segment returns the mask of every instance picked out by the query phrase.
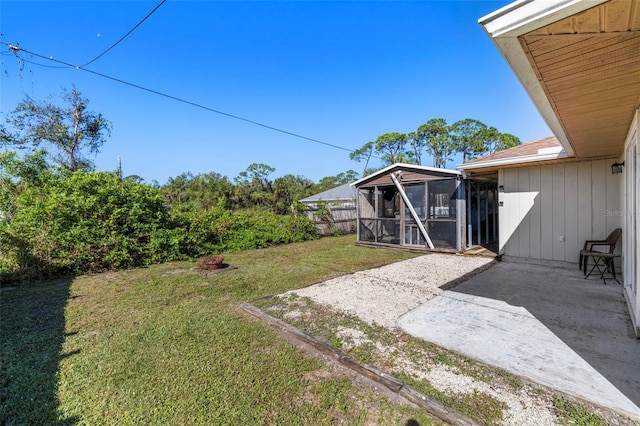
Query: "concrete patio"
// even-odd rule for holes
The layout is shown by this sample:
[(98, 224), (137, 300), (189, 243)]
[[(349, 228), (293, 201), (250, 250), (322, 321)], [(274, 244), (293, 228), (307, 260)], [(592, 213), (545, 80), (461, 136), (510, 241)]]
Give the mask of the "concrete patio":
[(595, 275), (585, 280), (579, 268), (562, 268), (504, 261), (436, 297), (404, 315), (398, 320), (398, 324), (405, 332), (489, 364), (497, 366), (557, 390), (617, 411), (640, 421), (640, 339), (635, 339), (621, 287), (610, 279), (606, 285)]

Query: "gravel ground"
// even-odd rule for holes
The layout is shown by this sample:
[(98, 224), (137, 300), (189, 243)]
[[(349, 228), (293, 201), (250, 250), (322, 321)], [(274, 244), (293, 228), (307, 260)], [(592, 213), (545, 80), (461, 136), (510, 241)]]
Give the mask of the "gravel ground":
[(374, 269), (357, 272), (353, 274), (336, 278), (292, 292), (304, 297), (308, 297), (317, 302), (357, 316), (370, 324), (374, 322), (387, 328), (395, 328), (397, 319), (405, 313), (430, 300), (444, 291), (440, 287), (452, 284), (464, 276), (489, 265), (493, 259), (486, 257), (475, 257), (447, 254), (430, 254)]
[[(454, 255), (450, 254), (430, 254), (397, 263), (336, 278), (291, 292), (337, 311), (353, 315), (370, 324), (377, 324), (394, 331), (399, 332), (396, 322), (400, 316), (441, 294), (446, 289), (489, 267), (493, 259), (487, 257)], [(505, 406), (502, 425), (556, 425), (551, 395), (528, 383), (518, 389), (503, 387), (489, 383), (481, 382), (443, 365), (417, 366), (408, 360), (398, 359), (398, 364), (404, 364), (405, 370), (416, 376), (426, 378), (434, 388), (451, 395), (479, 392), (489, 395), (503, 402)], [(344, 329), (340, 332), (346, 335), (351, 334), (351, 339), (358, 344), (362, 337), (357, 330)], [(380, 348), (385, 352), (394, 348)]]

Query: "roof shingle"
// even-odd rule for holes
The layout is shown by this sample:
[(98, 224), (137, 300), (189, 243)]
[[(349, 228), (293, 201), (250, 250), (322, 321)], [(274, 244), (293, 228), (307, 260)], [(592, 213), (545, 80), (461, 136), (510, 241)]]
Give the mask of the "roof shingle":
[(468, 161), (464, 164), (470, 164), (496, 160), (500, 160), (534, 155), (538, 154), (541, 149), (554, 148), (561, 147), (560, 143), (555, 136), (551, 136), (532, 141), (510, 148), (476, 159)]

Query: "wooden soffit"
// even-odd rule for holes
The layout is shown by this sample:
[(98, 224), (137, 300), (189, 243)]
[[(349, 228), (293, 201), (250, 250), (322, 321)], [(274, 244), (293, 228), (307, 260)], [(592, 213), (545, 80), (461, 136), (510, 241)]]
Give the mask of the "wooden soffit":
[(636, 110), (640, 105), (640, 0), (611, 0), (600, 5), (532, 31), (519, 37), (519, 41), (577, 157), (586, 158), (618, 155), (623, 151), (624, 143)]

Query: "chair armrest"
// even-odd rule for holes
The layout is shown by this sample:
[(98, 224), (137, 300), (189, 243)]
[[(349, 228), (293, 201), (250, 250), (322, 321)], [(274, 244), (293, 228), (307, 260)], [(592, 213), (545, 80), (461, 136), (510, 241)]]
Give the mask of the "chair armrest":
[(594, 245), (610, 245), (608, 241), (606, 240), (586, 240), (583, 248), (585, 250), (587, 250), (589, 245), (591, 245), (591, 247)]
[(592, 244), (589, 250), (590, 251), (594, 252), (603, 253), (597, 250), (594, 250), (594, 247), (598, 247), (602, 246), (604, 247), (608, 247), (608, 252), (612, 252), (614, 250), (615, 246), (614, 244), (611, 244), (607, 242), (603, 242), (605, 243), (600, 243)]

